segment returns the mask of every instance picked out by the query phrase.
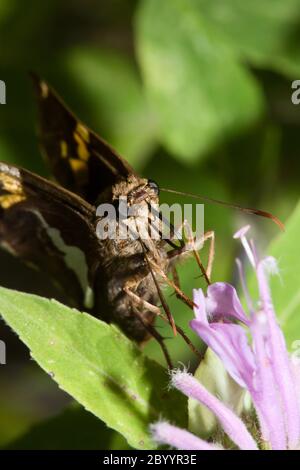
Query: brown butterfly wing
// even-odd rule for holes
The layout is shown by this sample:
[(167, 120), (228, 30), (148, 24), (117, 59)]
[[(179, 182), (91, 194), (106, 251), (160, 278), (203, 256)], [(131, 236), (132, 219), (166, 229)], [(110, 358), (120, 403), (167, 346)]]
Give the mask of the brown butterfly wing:
[(39, 115), (39, 137), (42, 151), (50, 165), (50, 169), (58, 182), (66, 188), (80, 195), (91, 204), (95, 204), (100, 194), (122, 179), (126, 179), (131, 174), (135, 173), (128, 163), (100, 137), (77, 119), (51, 87), (47, 83), (36, 76), (32, 75), (38, 103)]
[(62, 290), (72, 306), (91, 308), (94, 272), (98, 267), (98, 260), (99, 242), (95, 234), (93, 222), (94, 220), (95, 208), (87, 203), (79, 197), (65, 190), (59, 186), (25, 170), (0, 162), (0, 245), (14, 255), (21, 259), (26, 263), (48, 274)]

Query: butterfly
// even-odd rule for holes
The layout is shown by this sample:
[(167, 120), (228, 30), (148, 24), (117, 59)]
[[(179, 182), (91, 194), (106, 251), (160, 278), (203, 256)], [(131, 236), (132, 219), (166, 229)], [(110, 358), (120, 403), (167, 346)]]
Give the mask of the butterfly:
[[(155, 182), (139, 176), (129, 164), (107, 143), (78, 119), (68, 108), (47, 82), (33, 74), (33, 83), (38, 105), (39, 123), (39, 140), (41, 149), (56, 183), (23, 169), (0, 161), (0, 243), (2, 247), (31, 266), (48, 273), (63, 292), (69, 305), (85, 310), (105, 321), (119, 326), (128, 337), (141, 344), (154, 335), (162, 344), (161, 338), (154, 327), (155, 317), (160, 314), (159, 301), (165, 308), (167, 319), (176, 333), (176, 326), (161, 292), (160, 283), (168, 280), (168, 274), (173, 268), (175, 258), (183, 254), (184, 248), (182, 241), (177, 245), (170, 239), (165, 240), (159, 236), (152, 240), (141, 240), (141, 238), (101, 239), (97, 233), (98, 216), (97, 209), (101, 203), (116, 205), (124, 196), (131, 206), (138, 201), (139, 207), (159, 206), (159, 188)], [(183, 299), (191, 306), (192, 302), (183, 295)], [(166, 250), (167, 244), (172, 250)]]

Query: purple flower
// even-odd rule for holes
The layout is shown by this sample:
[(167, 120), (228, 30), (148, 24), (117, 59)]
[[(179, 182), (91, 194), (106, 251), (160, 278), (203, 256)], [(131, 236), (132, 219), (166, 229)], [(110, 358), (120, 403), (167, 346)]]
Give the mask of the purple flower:
[[(276, 271), (276, 261), (270, 257), (258, 261), (253, 243), (249, 243), (246, 237), (249, 225), (235, 234), (234, 238), (239, 238), (256, 273), (260, 300), (258, 309), (254, 309), (250, 296), (247, 290), (241, 262), (237, 260), (242, 285), (248, 306), (249, 314), (245, 312), (234, 287), (229, 284), (220, 282), (209, 285), (206, 297), (201, 289), (194, 291), (195, 319), (191, 321), (190, 326), (222, 361), (224, 366), (233, 379), (250, 393), (260, 427), (260, 435), (256, 442), (241, 419), (227, 406), (212, 394), (197, 380), (185, 371), (173, 371), (171, 382), (173, 386), (189, 397), (195, 399), (214, 413), (225, 432), (238, 447), (243, 450), (261, 447), (276, 450), (299, 449), (300, 441), (299, 377), (295, 377), (295, 370), (288, 355), (283, 334), (276, 320), (267, 277)], [(152, 425), (152, 435), (157, 442), (164, 443), (183, 450), (192, 449), (215, 449), (217, 445), (204, 441), (187, 431), (163, 422)]]

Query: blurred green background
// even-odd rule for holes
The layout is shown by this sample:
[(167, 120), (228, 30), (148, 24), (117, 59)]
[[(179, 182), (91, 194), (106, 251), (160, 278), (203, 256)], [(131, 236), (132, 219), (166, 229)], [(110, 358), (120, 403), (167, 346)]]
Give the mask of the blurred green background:
[[(83, 121), (105, 138), (142, 174), (163, 186), (196, 193), (271, 211), (285, 221), (296, 205), (299, 195), (299, 141), (300, 107), (291, 103), (291, 82), (300, 78), (300, 0), (149, 0), (67, 0), (37, 1), (0, 0), (0, 79), (6, 82), (8, 104), (0, 106), (0, 159), (23, 166), (42, 175), (48, 175), (37, 145), (35, 108), (28, 71), (34, 70), (54, 86)], [(0, 445), (15, 448), (45, 447), (60, 448), (121, 448), (126, 444), (118, 437), (101, 431), (101, 439), (97, 435), (98, 422), (90, 415), (72, 407), (58, 415), (71, 400), (29, 358), (29, 353), (5, 325), (0, 323), (0, 338), (7, 343), (7, 366), (0, 366)], [(205, 206), (205, 228), (216, 232), (217, 241), (213, 280), (235, 281), (234, 262), (237, 248), (232, 239), (233, 230), (249, 221), (258, 235), (261, 248), (265, 247), (278, 231), (270, 222), (220, 207)], [(0, 284), (49, 296), (58, 296), (46, 275), (29, 271), (7, 254), (1, 253)], [(188, 261), (179, 267), (182, 289), (190, 295), (192, 288), (203, 285), (194, 262)], [(169, 339), (168, 344), (173, 359), (194, 365), (194, 359), (180, 339)], [(181, 302), (167, 292), (170, 307), (179, 324), (186, 328), (192, 314)], [(164, 362), (156, 344), (152, 342), (146, 346), (146, 353)], [(162, 202), (191, 202), (185, 199), (162, 195)], [(164, 335), (171, 336), (171, 332), (158, 325)], [(41, 422), (43, 427), (31, 431), (31, 427)], [(300, 254), (296, 245), (295, 256)]]

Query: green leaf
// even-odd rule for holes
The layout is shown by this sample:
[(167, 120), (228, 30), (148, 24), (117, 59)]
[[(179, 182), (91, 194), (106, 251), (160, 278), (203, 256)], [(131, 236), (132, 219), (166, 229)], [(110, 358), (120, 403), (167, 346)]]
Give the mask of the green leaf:
[(241, 1), (229, 0), (197, 0), (198, 7), (206, 18), (225, 36), (229, 44), (255, 65), (274, 68), (292, 75), (300, 71), (300, 48), (297, 34), (300, 24), (300, 0), (245, 0)]
[(0, 287), (0, 311), (3, 317), (29, 348), (32, 356), (43, 369), (58, 383), (60, 387), (71, 395), (89, 411), (96, 415), (108, 426), (122, 434), (133, 448), (150, 449), (156, 448), (149, 435), (149, 424), (162, 416), (180, 425), (185, 425), (186, 409), (184, 396), (175, 391), (167, 392), (168, 375), (165, 369), (143, 355), (139, 349), (115, 327), (107, 324), (89, 315), (67, 307), (55, 301), (7, 289)]
[(65, 72), (69, 74), (73, 84), (77, 85), (84, 104), (88, 110), (92, 126), (136, 167), (141, 167), (144, 160), (152, 151), (156, 143), (156, 124), (154, 116), (151, 112), (143, 93), (142, 85), (139, 79), (137, 71), (129, 59), (115, 52), (93, 48), (77, 47), (64, 53), (61, 61)]
[(226, 137), (239, 132), (257, 119), (262, 109), (263, 102), (262, 95), (257, 83), (245, 67), (238, 63), (238, 55), (213, 25), (207, 20), (194, 0), (143, 0), (137, 16), (136, 27), (136, 39), (138, 55), (146, 87), (151, 102), (158, 116), (161, 141), (174, 155), (192, 161), (198, 158)]
[(79, 449), (96, 450), (107, 449), (128, 450), (129, 448), (124, 438), (111, 429), (107, 428), (104, 424), (91, 414), (85, 411), (82, 407), (76, 406), (72, 406), (64, 411), (59, 415), (35, 425), (27, 432), (22, 436), (8, 445), (5, 449), (14, 450), (62, 450), (66, 449), (71, 450)]

